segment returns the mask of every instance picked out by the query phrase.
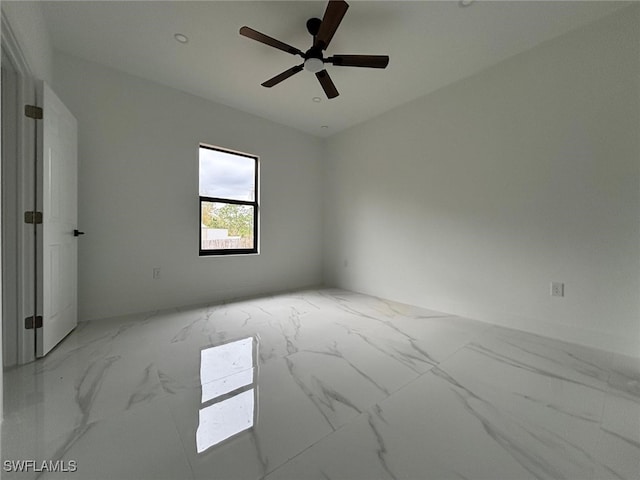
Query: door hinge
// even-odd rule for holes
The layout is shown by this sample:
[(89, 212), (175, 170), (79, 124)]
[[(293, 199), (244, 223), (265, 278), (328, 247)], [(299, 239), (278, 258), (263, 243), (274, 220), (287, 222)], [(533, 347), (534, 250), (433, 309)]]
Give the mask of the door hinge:
[(25, 318), (25, 329), (27, 329), (42, 328), (43, 324), (43, 317), (41, 316), (36, 316), (34, 317), (33, 316)]
[(28, 224), (42, 224), (43, 222), (43, 216), (42, 212), (34, 211), (26, 211), (24, 214), (24, 222)]
[(39, 120), (43, 119), (43, 109), (40, 107), (33, 105), (25, 105), (25, 115), (26, 117), (34, 119)]

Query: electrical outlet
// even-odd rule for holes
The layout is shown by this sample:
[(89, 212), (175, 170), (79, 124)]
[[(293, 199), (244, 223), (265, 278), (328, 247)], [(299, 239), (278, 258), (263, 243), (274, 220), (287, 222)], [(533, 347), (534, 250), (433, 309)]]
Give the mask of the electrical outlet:
[(558, 282), (552, 282), (551, 284), (551, 288), (550, 292), (551, 296), (558, 297), (564, 297), (564, 283)]
[(153, 279), (158, 280), (156, 279), (160, 279), (160, 268), (158, 267), (154, 268), (153, 269)]

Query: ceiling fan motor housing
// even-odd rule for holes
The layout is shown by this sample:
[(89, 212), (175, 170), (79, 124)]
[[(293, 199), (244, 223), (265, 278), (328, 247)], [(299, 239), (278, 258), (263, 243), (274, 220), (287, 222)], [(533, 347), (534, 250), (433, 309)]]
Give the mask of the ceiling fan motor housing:
[(313, 46), (304, 54), (305, 61), (304, 64), (304, 68), (312, 73), (316, 73), (324, 69), (324, 60), (321, 48)]

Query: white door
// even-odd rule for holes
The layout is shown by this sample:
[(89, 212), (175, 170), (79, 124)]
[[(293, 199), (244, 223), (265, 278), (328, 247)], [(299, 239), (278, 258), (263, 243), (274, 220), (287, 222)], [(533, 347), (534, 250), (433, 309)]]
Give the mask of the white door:
[(42, 212), (42, 223), (36, 232), (37, 265), (36, 300), (38, 315), (42, 315), (42, 328), (37, 328), (36, 355), (40, 357), (45, 355), (76, 327), (77, 321), (77, 121), (71, 113), (47, 85), (40, 81), (38, 92), (38, 102), (43, 110), (43, 119), (37, 122), (36, 199), (37, 210)]

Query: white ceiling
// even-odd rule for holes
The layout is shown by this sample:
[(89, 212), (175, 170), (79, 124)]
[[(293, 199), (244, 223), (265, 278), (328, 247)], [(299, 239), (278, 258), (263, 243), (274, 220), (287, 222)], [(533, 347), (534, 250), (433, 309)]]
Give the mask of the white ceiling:
[[(44, 2), (43, 10), (55, 48), (114, 68), (320, 136), (328, 136), (479, 71), (504, 59), (626, 6), (629, 2), (601, 1), (495, 1), (479, 0), (464, 9), (457, 1), (350, 1), (350, 7), (328, 50), (328, 54), (388, 54), (391, 62), (386, 70), (327, 66), (341, 96), (328, 101), (313, 74), (304, 71), (270, 89), (260, 86), (262, 82), (300, 62), (300, 58), (240, 36), (237, 30), (245, 25), (304, 50), (312, 43), (304, 25), (309, 17), (322, 17), (326, 1), (275, 2), (271, 1), (180, 1), (100, 2), (96, 1)], [(189, 36), (189, 42), (183, 45), (173, 39), (178, 32)], [(323, 101), (314, 103), (312, 97), (320, 97)]]

